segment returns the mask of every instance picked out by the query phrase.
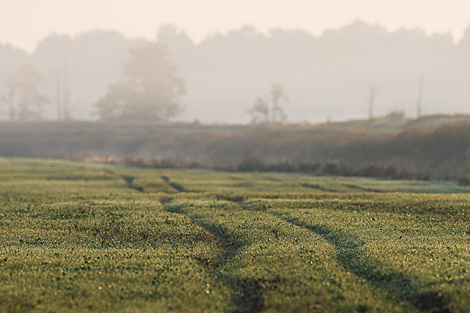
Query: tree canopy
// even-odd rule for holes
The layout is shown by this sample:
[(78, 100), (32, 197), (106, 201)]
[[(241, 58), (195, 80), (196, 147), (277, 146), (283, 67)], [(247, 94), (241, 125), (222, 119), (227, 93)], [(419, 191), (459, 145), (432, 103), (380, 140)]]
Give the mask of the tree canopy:
[(158, 44), (153, 44), (133, 49), (130, 52), (130, 57), (123, 70), (122, 75), (118, 82), (109, 86), (106, 95), (98, 101), (95, 105), (97, 109), (96, 113), (102, 121), (119, 121), (153, 123), (153, 122), (164, 121), (176, 116), (182, 111), (181, 103), (181, 99), (185, 92), (185, 86), (183, 78), (177, 76), (177, 67), (167, 60), (167, 54), (164, 48)]

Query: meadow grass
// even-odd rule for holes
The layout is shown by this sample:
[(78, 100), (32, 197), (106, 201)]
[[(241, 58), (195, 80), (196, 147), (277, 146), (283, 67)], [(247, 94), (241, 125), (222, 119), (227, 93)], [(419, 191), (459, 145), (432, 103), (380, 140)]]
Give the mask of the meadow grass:
[(52, 160), (0, 158), (0, 312), (79, 312), (83, 311), (110, 312), (370, 312), (470, 312), (470, 210), (468, 189), (449, 182), (420, 182), (263, 173), (226, 173), (198, 170), (146, 170)]

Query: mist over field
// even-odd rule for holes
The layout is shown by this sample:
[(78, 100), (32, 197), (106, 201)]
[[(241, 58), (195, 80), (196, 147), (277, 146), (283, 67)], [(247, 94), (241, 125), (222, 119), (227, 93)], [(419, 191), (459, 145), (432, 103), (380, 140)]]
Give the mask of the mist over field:
[(240, 0), (236, 1), (192, 0), (0, 0), (0, 312), (203, 312), (470, 313), (470, 17), (467, 0)]
[[(171, 23), (161, 27), (155, 35), (155, 41), (128, 38), (116, 31), (91, 30), (76, 36), (52, 34), (40, 40), (35, 50), (29, 53), (4, 43), (0, 46), (0, 95), (8, 93), (5, 83), (19, 67), (29, 63), (46, 79), (40, 83), (42, 92), (50, 100), (50, 104), (44, 106), (44, 119), (57, 120), (56, 98), (58, 81), (62, 82), (66, 74), (71, 120), (97, 120), (95, 103), (106, 94), (108, 86), (119, 80), (131, 49), (157, 42), (165, 46), (169, 60), (178, 68), (177, 75), (185, 80), (185, 95), (181, 98), (182, 114), (171, 117), (172, 121), (197, 121), (205, 123), (250, 123), (250, 116), (247, 112), (258, 97), (266, 98), (273, 83), (281, 84), (289, 101), (282, 105), (288, 122), (319, 122), (363, 118), (367, 118), (371, 87), (377, 88), (373, 116), (382, 116), (394, 111), (403, 111), (409, 117), (417, 117), (417, 98), (421, 97), (423, 115), (442, 113), (470, 113), (470, 27), (462, 38), (455, 42), (450, 33), (429, 35), (417, 28), (389, 31), (378, 24), (369, 24), (358, 20), (340, 28), (330, 29), (317, 36), (303, 30), (274, 29), (267, 34), (259, 32), (254, 26), (244, 26), (224, 34), (216, 33), (196, 43), (181, 29)], [(1, 119), (9, 119), (5, 106), (0, 106)]]

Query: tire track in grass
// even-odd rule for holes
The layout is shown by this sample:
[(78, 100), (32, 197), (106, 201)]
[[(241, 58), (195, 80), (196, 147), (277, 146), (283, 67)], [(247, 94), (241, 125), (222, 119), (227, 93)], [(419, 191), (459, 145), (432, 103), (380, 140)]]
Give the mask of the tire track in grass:
[(375, 189), (367, 188), (352, 184), (344, 184), (342, 185), (348, 188), (355, 189), (360, 191), (376, 193), (385, 193), (385, 191), (377, 189)]
[(363, 244), (352, 235), (336, 230), (332, 229), (327, 226), (318, 224), (307, 224), (294, 217), (283, 214), (275, 213), (267, 213), (293, 225), (303, 228), (323, 237), (323, 238), (337, 249), (337, 261), (348, 271), (367, 281), (371, 285), (380, 289), (384, 292), (401, 301), (405, 301), (409, 303), (421, 312), (446, 313), (452, 313), (449, 307), (451, 300), (450, 295), (437, 292), (429, 292), (419, 293), (417, 284), (414, 284), (411, 279), (389, 268), (385, 269), (382, 263), (367, 256)]
[(179, 192), (187, 192), (187, 191), (182, 185), (171, 181), (169, 177), (165, 176), (161, 176), (161, 178), (167, 185), (176, 190)]
[(305, 188), (310, 188), (326, 192), (338, 192), (338, 190), (325, 188), (326, 187), (321, 186), (318, 184), (303, 183), (301, 186)]
[[(165, 205), (165, 211), (178, 214), (185, 215), (200, 227), (201, 227), (217, 238), (219, 247), (222, 249), (222, 253), (220, 254), (212, 265), (206, 260), (198, 260), (200, 264), (212, 270), (212, 273), (217, 277), (221, 277), (217, 270), (227, 264), (235, 257), (247, 246), (246, 242), (233, 237), (225, 228), (220, 225), (214, 224), (200, 218), (194, 216), (183, 211), (184, 205), (182, 204)], [(230, 288), (235, 292), (240, 292), (241, 295), (233, 298), (232, 301), (236, 308), (236, 312), (259, 312), (263, 310), (264, 306), (264, 301), (262, 291), (263, 289), (258, 280), (246, 278), (245, 279), (232, 275), (225, 275), (224, 279), (217, 279), (223, 284)]]
[(136, 177), (125, 175), (120, 176), (123, 178), (126, 183), (128, 187), (128, 188), (133, 189), (140, 192), (144, 192), (144, 189), (140, 186), (133, 185), (135, 184), (133, 182), (135, 178)]

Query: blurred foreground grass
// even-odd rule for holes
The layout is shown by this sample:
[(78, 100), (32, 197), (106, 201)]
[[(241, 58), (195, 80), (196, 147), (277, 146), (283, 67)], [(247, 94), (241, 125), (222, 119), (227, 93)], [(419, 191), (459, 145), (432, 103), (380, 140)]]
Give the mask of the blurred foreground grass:
[(160, 312), (168, 311), (199, 312), (470, 312), (470, 211), (468, 189), (446, 182), (383, 181), (368, 179), (276, 174), (221, 173), (196, 170), (144, 170), (59, 161), (0, 158), (0, 312), (57, 312), (61, 311)]

